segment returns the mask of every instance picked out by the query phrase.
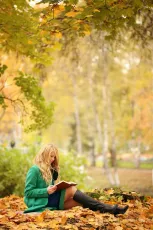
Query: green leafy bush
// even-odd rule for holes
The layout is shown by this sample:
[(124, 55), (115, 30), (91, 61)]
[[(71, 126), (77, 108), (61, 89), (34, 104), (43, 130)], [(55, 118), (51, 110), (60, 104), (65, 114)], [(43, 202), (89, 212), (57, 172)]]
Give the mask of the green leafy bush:
[[(36, 147), (32, 147), (34, 148), (28, 148), (28, 151), (24, 154), (21, 148), (21, 150), (17, 149), (11, 149), (1, 148), (0, 150), (1, 154), (0, 161), (0, 197), (3, 197), (12, 194), (23, 196), (24, 192), (24, 188), (25, 180), (28, 169), (32, 166), (33, 162), (33, 159), (38, 150)], [(60, 156), (60, 164), (61, 168), (60, 173), (60, 179), (62, 180), (75, 181), (78, 183), (80, 189), (85, 187), (84, 178), (85, 180), (85, 173), (82, 167), (82, 164), (85, 164), (85, 160), (79, 157), (75, 158), (70, 152), (67, 156), (61, 153)]]
[(71, 153), (70, 152), (66, 154), (60, 153), (60, 179), (63, 180), (76, 182), (78, 184), (78, 188), (83, 189), (85, 189), (87, 186), (85, 180), (86, 182), (86, 175), (87, 177), (84, 166), (86, 165), (86, 159), (83, 157), (79, 156), (75, 156)]
[(23, 191), (25, 179), (26, 174), (29, 167), (31, 166), (32, 162), (32, 158), (34, 151), (34, 149), (29, 149), (28, 153), (21, 153), (21, 150), (17, 149), (11, 149), (1, 148), (0, 151), (1, 151), (0, 164), (0, 197), (3, 197), (11, 194), (14, 193), (18, 195), (23, 195)]

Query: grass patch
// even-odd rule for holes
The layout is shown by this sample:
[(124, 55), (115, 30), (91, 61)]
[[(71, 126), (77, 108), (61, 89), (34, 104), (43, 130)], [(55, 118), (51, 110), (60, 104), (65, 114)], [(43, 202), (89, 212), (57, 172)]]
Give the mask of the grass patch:
[(147, 163), (142, 163), (140, 164), (140, 168), (145, 169), (153, 169), (153, 163), (149, 162)]
[[(118, 168), (118, 173), (120, 181), (120, 187), (125, 191), (135, 191), (144, 195), (149, 195), (153, 196), (153, 192), (152, 175), (152, 170), (137, 169), (123, 168)], [(107, 177), (103, 169), (98, 167), (92, 167), (88, 168), (88, 174), (91, 178), (91, 179), (87, 181), (88, 186), (89, 186), (92, 188), (98, 188), (100, 189), (113, 187), (109, 182)], [(112, 171), (114, 170), (110, 169), (112, 173), (114, 172)]]
[(133, 162), (125, 161), (117, 161), (117, 164), (118, 168), (127, 168), (131, 169), (135, 167)]
[[(133, 162), (129, 161), (123, 161), (119, 160), (118, 162), (117, 160), (117, 167), (120, 168), (135, 169), (135, 164)], [(140, 165), (140, 169), (153, 169), (153, 162), (141, 162)], [(96, 163), (96, 167), (101, 167), (102, 169), (103, 163), (101, 161), (97, 161)], [(110, 168), (110, 164), (109, 162), (109, 166)]]

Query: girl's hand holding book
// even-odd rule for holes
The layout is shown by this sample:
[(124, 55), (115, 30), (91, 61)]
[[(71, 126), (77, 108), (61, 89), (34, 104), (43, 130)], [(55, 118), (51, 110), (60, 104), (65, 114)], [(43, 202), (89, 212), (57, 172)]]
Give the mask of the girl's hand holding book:
[(47, 190), (48, 194), (51, 194), (55, 192), (57, 188), (57, 186), (56, 185), (52, 186), (51, 185), (47, 187)]

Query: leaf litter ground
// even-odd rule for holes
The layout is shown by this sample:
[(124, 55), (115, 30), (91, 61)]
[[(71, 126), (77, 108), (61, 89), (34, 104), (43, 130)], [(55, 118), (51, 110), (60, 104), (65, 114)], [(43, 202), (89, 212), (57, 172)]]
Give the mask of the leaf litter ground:
[(92, 197), (106, 203), (124, 205), (128, 204), (129, 208), (126, 214), (115, 217), (112, 214), (106, 213), (103, 214), (98, 212), (94, 212), (88, 209), (84, 209), (81, 207), (75, 207), (69, 210), (59, 211), (51, 211), (47, 210), (41, 213), (35, 213), (23, 214), (23, 210), (27, 209), (23, 201), (23, 198), (13, 195), (6, 197), (0, 199), (0, 230), (28, 230), (30, 229), (35, 230), (39, 229), (48, 230), (63, 230), (67, 229), (78, 230), (129, 230), (153, 230), (153, 197), (145, 197), (138, 194), (134, 192), (123, 192), (120, 190), (110, 189), (106, 189), (101, 191), (97, 190), (87, 193)]

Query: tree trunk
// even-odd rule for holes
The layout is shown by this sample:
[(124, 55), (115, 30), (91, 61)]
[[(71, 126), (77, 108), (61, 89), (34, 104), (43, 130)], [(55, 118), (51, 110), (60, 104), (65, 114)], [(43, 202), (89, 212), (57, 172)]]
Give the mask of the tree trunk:
[(88, 77), (89, 83), (90, 95), (92, 108), (95, 120), (93, 121), (95, 121), (93, 125), (96, 127), (96, 132), (97, 130), (99, 140), (102, 145), (102, 139), (103, 141), (102, 136), (102, 131), (101, 124), (100, 122), (98, 113), (96, 105), (95, 98), (93, 90), (93, 78), (92, 74), (89, 73), (89, 79)]
[(91, 151), (90, 149), (91, 153), (91, 166), (94, 167), (96, 166), (96, 162), (95, 153), (95, 143), (93, 138), (92, 142)]
[(114, 119), (112, 109), (113, 111), (112, 107), (110, 91), (110, 90), (109, 86), (107, 90), (108, 94), (108, 111), (109, 119), (110, 135), (110, 140), (111, 138), (110, 145), (111, 163), (111, 167), (113, 168), (113, 172), (115, 184), (117, 187), (120, 183), (117, 167), (116, 152), (116, 142), (114, 126)]
[(135, 166), (138, 170), (140, 167), (140, 162), (141, 150), (140, 145), (141, 147), (141, 140), (140, 142), (141, 138), (139, 136), (137, 143), (136, 141), (136, 145), (135, 158)]
[[(141, 137), (138, 138), (138, 142), (136, 139), (135, 131), (133, 131), (132, 134), (132, 138), (131, 151), (133, 154), (134, 164), (136, 169), (137, 167), (137, 170), (140, 166), (140, 157), (141, 153), (140, 150), (141, 140), (140, 142), (141, 138)], [(132, 115), (133, 119), (135, 115), (135, 103), (136, 102), (132, 101)], [(141, 110), (140, 111), (141, 113)]]
[(96, 130), (95, 131), (93, 135), (93, 141), (92, 143), (93, 147), (91, 148), (92, 156), (92, 166), (95, 165), (96, 165), (95, 153), (96, 149), (96, 145), (95, 141), (96, 142), (95, 138), (96, 138), (94, 134), (98, 133), (98, 138), (101, 145), (102, 143), (102, 131), (100, 122), (98, 113), (96, 105), (94, 92), (93, 87), (93, 77), (92, 73), (88, 73), (89, 88), (90, 98), (93, 114), (93, 122), (91, 123), (92, 127)]
[(72, 78), (73, 90), (73, 94), (74, 106), (74, 110), (76, 125), (76, 131), (77, 147), (77, 153), (82, 154), (82, 145), (81, 130), (81, 125), (80, 121), (79, 108), (78, 96), (77, 95), (78, 91), (76, 79), (76, 76), (72, 74)]
[(108, 89), (108, 63), (107, 56), (108, 56), (107, 52), (107, 48), (105, 44), (103, 44), (102, 49), (102, 54), (103, 60), (102, 58), (103, 64), (102, 82), (102, 89), (103, 107), (103, 158), (104, 166), (103, 166), (107, 177), (108, 177), (109, 182), (113, 185), (115, 184), (111, 171), (109, 170), (108, 161), (108, 148), (109, 144), (108, 131), (108, 97), (107, 93)]

